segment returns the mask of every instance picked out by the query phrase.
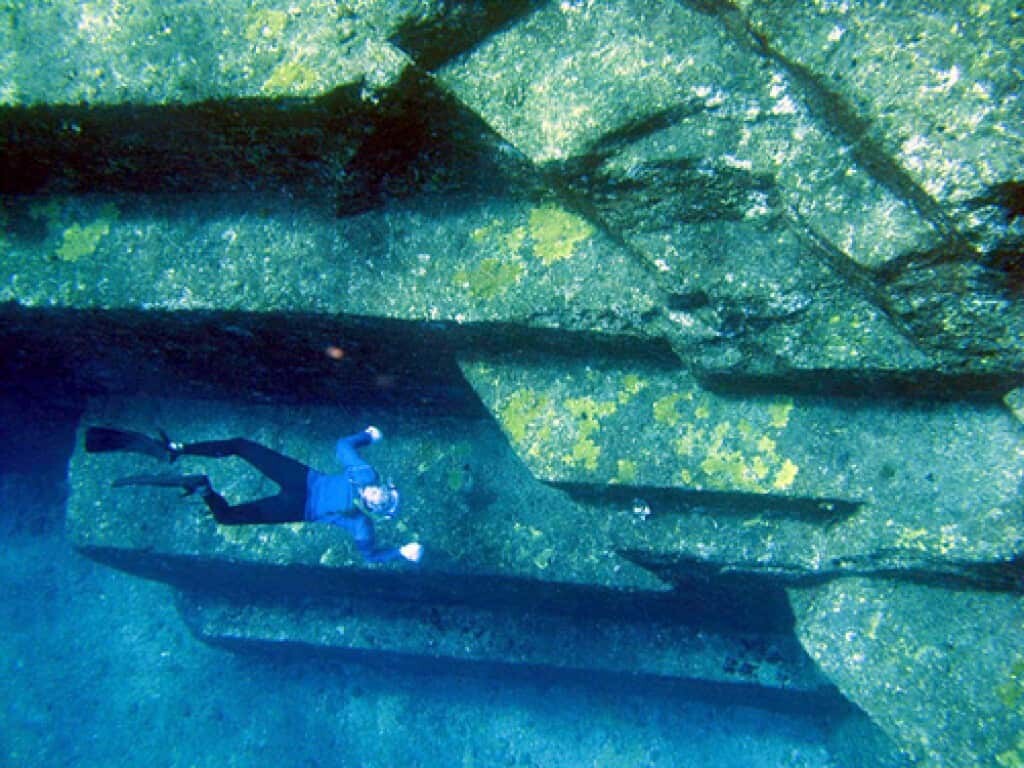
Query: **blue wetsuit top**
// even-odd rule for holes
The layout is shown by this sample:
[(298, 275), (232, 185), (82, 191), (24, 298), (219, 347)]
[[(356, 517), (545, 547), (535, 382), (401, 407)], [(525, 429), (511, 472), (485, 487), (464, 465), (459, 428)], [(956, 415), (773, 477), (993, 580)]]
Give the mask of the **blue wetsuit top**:
[(307, 478), (307, 496), (305, 510), (305, 520), (309, 522), (323, 522), (343, 528), (351, 534), (356, 545), (366, 561), (375, 563), (392, 561), (402, 556), (398, 548), (376, 548), (373, 522), (368, 515), (356, 507), (355, 502), (358, 488), (379, 482), (379, 474), (357, 454), (357, 449), (373, 443), (369, 433), (363, 431), (338, 440), (335, 451), (337, 459), (345, 468), (342, 474), (324, 474), (310, 468)]

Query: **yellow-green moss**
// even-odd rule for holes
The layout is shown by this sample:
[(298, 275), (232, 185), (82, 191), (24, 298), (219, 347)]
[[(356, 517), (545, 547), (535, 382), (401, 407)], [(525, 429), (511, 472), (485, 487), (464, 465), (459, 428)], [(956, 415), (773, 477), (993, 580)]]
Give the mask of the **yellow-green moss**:
[(536, 422), (548, 406), (549, 401), (546, 396), (538, 396), (533, 390), (524, 388), (514, 392), (498, 407), (497, 412), (500, 422), (505, 430), (518, 445), (525, 442), (530, 426)]
[(1021, 702), (1024, 697), (1024, 658), (1017, 658), (1010, 668), (1008, 681), (997, 688), (997, 693), (1001, 702), (1008, 708), (1015, 709)]
[(678, 424), (682, 418), (676, 409), (676, 405), (683, 395), (677, 393), (672, 393), (654, 401), (652, 405), (653, 417), (657, 423), (667, 426), (674, 426)]
[(695, 429), (692, 425), (686, 424), (683, 433), (675, 439), (674, 445), (677, 455), (681, 457), (688, 457), (693, 455), (697, 447), (704, 439), (706, 432), (702, 429)]
[(777, 472), (772, 485), (777, 490), (784, 490), (791, 487), (799, 470), (798, 466), (787, 458)]
[(475, 297), (485, 299), (492, 299), (504, 294), (512, 287), (518, 283), (525, 271), (525, 264), (519, 259), (505, 260), (493, 257), (483, 258), (473, 269), (459, 270), (453, 277), (453, 282), (457, 287), (467, 290)]
[(67, 262), (75, 262), (82, 258), (90, 256), (94, 254), (103, 238), (109, 233), (112, 224), (118, 216), (118, 209), (111, 204), (103, 208), (101, 217), (95, 219), (88, 223), (83, 225), (76, 222), (63, 231), (61, 238), (61, 243), (55, 251), (56, 259)]
[(504, 245), (508, 252), (514, 254), (518, 253), (525, 243), (527, 236), (527, 229), (522, 226), (518, 226), (503, 235)]
[(635, 374), (628, 374), (623, 377), (622, 385), (617, 395), (617, 398), (620, 405), (626, 405), (647, 386), (647, 382), (639, 376)]
[(677, 430), (672, 443), (677, 457), (683, 464), (679, 476), (682, 483), (696, 487), (755, 493), (768, 493), (788, 490), (794, 483), (799, 470), (793, 461), (779, 454), (775, 437), (787, 424), (794, 403), (788, 400), (769, 404), (745, 414), (736, 420), (719, 420), (717, 399), (706, 394), (690, 392), (675, 392), (654, 400), (652, 405), (653, 417), (657, 423)]
[(573, 447), (572, 453), (564, 459), (567, 464), (574, 466), (582, 464), (585, 469), (589, 471), (593, 471), (597, 469), (598, 463), (601, 453), (601, 448), (591, 438), (581, 436), (576, 442)]
[(287, 11), (269, 9), (253, 9), (248, 12), (246, 19), (246, 27), (244, 33), (245, 39), (251, 42), (255, 42), (279, 37), (287, 25), (289, 18)]
[(637, 478), (637, 466), (634, 461), (626, 459), (620, 459), (617, 463), (617, 470), (614, 482), (622, 484), (630, 485), (635, 483)]
[(794, 407), (794, 402), (790, 399), (785, 399), (769, 405), (768, 410), (771, 420), (771, 426), (778, 428), (785, 428), (788, 424), (791, 411)]
[(279, 64), (271, 73), (262, 86), (261, 90), (267, 95), (301, 95), (312, 91), (318, 83), (317, 73), (311, 67), (296, 61), (286, 61)]
[(529, 215), (529, 233), (532, 241), (534, 255), (546, 266), (571, 257), (577, 245), (594, 234), (594, 227), (584, 219), (560, 207), (552, 205), (546, 205), (532, 209)]
[(582, 465), (588, 471), (596, 471), (602, 448), (592, 438), (600, 429), (600, 419), (616, 412), (617, 404), (613, 401), (597, 401), (589, 396), (565, 400), (565, 408), (573, 418), (577, 439), (570, 454), (563, 457), (563, 462), (572, 466)]
[(1024, 733), (1020, 733), (1017, 737), (1016, 745), (1012, 748), (1000, 753), (996, 755), (996, 762), (1003, 768), (1024, 768)]
[(581, 432), (588, 435), (599, 428), (599, 419), (614, 414), (617, 409), (616, 402), (606, 401), (599, 402), (589, 396), (565, 400), (565, 407), (577, 422)]

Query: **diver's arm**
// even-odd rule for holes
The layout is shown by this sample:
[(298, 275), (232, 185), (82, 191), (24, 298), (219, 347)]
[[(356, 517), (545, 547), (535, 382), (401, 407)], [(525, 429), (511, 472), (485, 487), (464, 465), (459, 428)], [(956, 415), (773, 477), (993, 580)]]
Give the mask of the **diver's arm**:
[(374, 426), (370, 426), (357, 433), (340, 438), (337, 443), (335, 451), (338, 461), (346, 467), (363, 465), (367, 463), (358, 454), (358, 449), (380, 441), (382, 437), (381, 431)]
[(363, 513), (353, 515), (341, 515), (324, 518), (324, 522), (343, 528), (352, 535), (355, 545), (366, 562), (373, 563), (386, 563), (402, 558), (412, 562), (418, 562), (422, 555), (422, 546), (416, 542), (411, 542), (398, 548), (379, 548), (375, 546), (375, 534), (372, 520)]

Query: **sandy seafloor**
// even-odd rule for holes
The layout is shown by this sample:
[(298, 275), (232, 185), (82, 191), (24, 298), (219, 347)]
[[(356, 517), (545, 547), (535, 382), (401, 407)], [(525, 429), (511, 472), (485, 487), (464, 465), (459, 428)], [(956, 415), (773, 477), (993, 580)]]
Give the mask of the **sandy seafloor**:
[(302, 659), (235, 653), (203, 644), (191, 636), (175, 610), (172, 589), (92, 563), (72, 550), (63, 532), (67, 461), (77, 420), (76, 402), (41, 400), (38, 388), (31, 398), (0, 395), (0, 591), (0, 687), (0, 766), (304, 766), (573, 766), (622, 766), (832, 768), (825, 723), (730, 702), (700, 700), (680, 687), (624, 691), (616, 686), (543, 679), (503, 679), (389, 671), (320, 658)]

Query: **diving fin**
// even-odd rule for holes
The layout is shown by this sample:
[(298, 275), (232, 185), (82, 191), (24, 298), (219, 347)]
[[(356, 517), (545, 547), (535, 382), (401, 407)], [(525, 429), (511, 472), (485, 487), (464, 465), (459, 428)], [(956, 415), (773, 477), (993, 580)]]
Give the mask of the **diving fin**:
[(165, 433), (159, 432), (159, 439), (153, 438), (138, 432), (102, 427), (91, 427), (86, 430), (85, 441), (86, 451), (91, 453), (124, 452), (136, 453), (150, 456), (162, 461), (173, 461), (176, 456)]
[(182, 488), (184, 496), (189, 496), (209, 485), (209, 481), (206, 475), (182, 475), (170, 473), (160, 474), (143, 474), (127, 476), (113, 481), (112, 487), (147, 486)]

